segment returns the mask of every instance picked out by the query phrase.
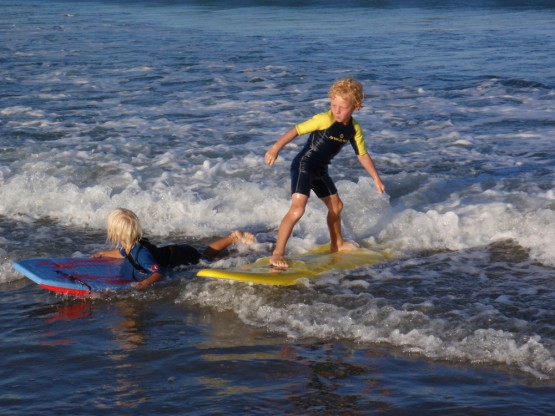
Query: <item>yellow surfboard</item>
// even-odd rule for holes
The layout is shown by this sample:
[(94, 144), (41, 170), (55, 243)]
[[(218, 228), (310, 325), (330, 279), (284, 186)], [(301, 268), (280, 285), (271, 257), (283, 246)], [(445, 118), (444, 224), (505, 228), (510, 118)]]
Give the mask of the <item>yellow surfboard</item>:
[(335, 253), (329, 253), (329, 245), (320, 247), (303, 255), (287, 257), (289, 267), (285, 269), (278, 269), (270, 266), (270, 256), (259, 259), (253, 263), (234, 268), (224, 269), (201, 269), (196, 276), (272, 285), (295, 285), (300, 278), (314, 278), (324, 275), (328, 272), (336, 270), (348, 270), (367, 265), (371, 265), (386, 261), (393, 256), (387, 251), (374, 250), (362, 248), (347, 252)]

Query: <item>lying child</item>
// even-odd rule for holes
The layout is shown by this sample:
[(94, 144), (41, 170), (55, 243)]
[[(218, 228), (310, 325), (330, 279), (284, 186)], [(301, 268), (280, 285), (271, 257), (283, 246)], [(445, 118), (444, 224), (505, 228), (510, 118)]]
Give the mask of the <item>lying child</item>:
[(109, 214), (107, 222), (107, 230), (108, 240), (115, 246), (120, 248), (93, 253), (93, 257), (125, 258), (132, 267), (134, 277), (137, 281), (135, 288), (143, 289), (164, 277), (162, 273), (164, 268), (173, 267), (181, 265), (191, 265), (198, 264), (201, 259), (214, 260), (223, 250), (236, 243), (251, 244), (257, 241), (253, 234), (246, 232), (234, 231), (228, 236), (211, 243), (201, 254), (196, 248), (186, 244), (181, 244), (158, 247), (143, 238), (142, 228), (139, 220), (135, 213), (130, 210), (118, 207)]

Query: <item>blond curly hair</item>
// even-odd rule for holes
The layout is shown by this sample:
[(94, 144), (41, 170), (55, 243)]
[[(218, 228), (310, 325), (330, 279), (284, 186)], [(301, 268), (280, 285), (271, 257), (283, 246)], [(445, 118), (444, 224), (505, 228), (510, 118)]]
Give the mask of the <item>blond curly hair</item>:
[(363, 87), (360, 82), (352, 78), (347, 77), (339, 80), (334, 83), (330, 88), (328, 94), (329, 98), (331, 99), (336, 96), (338, 96), (344, 99), (352, 101), (351, 102), (357, 111), (362, 107), (364, 99)]

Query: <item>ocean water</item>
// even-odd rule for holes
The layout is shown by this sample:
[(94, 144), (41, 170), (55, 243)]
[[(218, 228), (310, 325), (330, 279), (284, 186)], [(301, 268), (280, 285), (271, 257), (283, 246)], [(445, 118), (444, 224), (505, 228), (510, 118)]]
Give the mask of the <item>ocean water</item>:
[[(466, 415), (546, 415), (555, 413), (555, 147), (555, 6), (554, 2), (324, 1), (66, 1), (0, 0), (0, 321), (0, 415), (125, 414)], [(260, 243), (216, 264), (219, 268), (244, 263), (270, 254), (280, 220), (289, 206), (289, 164), (304, 143), (302, 136), (285, 148), (274, 167), (264, 166), (263, 153), (286, 129), (328, 108), (327, 89), (335, 79), (353, 75), (365, 85), (366, 102), (355, 116), (363, 127), (368, 146), (388, 191), (380, 196), (349, 148), (343, 150), (330, 167), (344, 204), (344, 235), (364, 246), (392, 252), (391, 260), (284, 288), (199, 279), (193, 269), (173, 271), (169, 285), (152, 291), (80, 300), (53, 295), (14, 271), (10, 264), (23, 258), (86, 255), (106, 248), (105, 215), (122, 205), (137, 212), (151, 240), (202, 245), (237, 228), (253, 232)], [(328, 241), (324, 205), (313, 197), (288, 246), (288, 254), (302, 253)]]

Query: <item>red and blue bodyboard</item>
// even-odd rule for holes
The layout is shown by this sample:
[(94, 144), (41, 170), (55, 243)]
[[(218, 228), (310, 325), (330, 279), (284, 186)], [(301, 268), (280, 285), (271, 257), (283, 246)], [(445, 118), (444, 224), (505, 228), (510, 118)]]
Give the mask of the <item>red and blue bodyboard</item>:
[(38, 258), (19, 261), (13, 264), (13, 268), (41, 286), (48, 290), (66, 295), (83, 296), (88, 296), (92, 293), (97, 292), (131, 289), (136, 281), (131, 274), (123, 272), (124, 259), (104, 258)]

